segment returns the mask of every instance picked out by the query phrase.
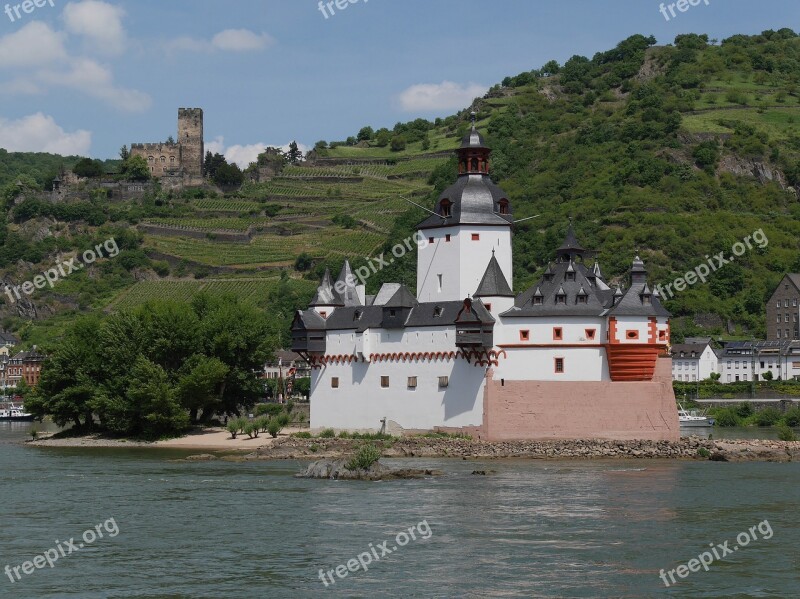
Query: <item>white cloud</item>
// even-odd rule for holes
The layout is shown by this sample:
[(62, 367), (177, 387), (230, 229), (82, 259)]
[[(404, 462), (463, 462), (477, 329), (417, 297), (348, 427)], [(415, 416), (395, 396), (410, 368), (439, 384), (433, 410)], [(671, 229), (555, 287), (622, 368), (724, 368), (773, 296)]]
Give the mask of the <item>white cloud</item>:
[(488, 90), (488, 86), (472, 83), (464, 85), (449, 81), (444, 81), (440, 84), (418, 84), (410, 86), (399, 95), (400, 106), (404, 111), (411, 112), (461, 109), (470, 105), (475, 98), (483, 96)]
[(75, 89), (108, 103), (121, 110), (129, 112), (140, 112), (148, 109), (152, 102), (150, 96), (143, 92), (135, 90), (117, 87), (114, 82), (111, 70), (93, 60), (86, 58), (71, 60), (70, 68), (56, 71), (52, 70), (44, 70), (33, 75), (36, 79), (51, 86), (61, 86)]
[(40, 112), (14, 121), (0, 118), (0, 146), (9, 151), (32, 152), (46, 152), (64, 155), (88, 155), (92, 136), (91, 132), (83, 130), (68, 133), (56, 123), (52, 116), (45, 115)]
[(259, 35), (247, 29), (229, 29), (216, 34), (212, 39), (213, 46), (224, 51), (235, 51), (239, 52), (260, 50), (265, 48), (275, 42), (266, 32)]
[(37, 21), (32, 21), (16, 32), (0, 37), (0, 68), (26, 68), (52, 64), (66, 59), (67, 53), (64, 44), (64, 35), (51, 29), (47, 24)]
[[(255, 162), (258, 155), (269, 147), (276, 147), (287, 153), (291, 142), (282, 145), (272, 144), (266, 144), (261, 142), (248, 145), (233, 145), (226, 148), (223, 136), (218, 136), (213, 140), (205, 143), (205, 149), (212, 152), (212, 154), (219, 153), (225, 156), (226, 160), (230, 163), (235, 163), (241, 168), (246, 168), (251, 162)], [(298, 142), (298, 147), (304, 154), (309, 151), (311, 147)]]
[(228, 29), (218, 33), (210, 40), (199, 39), (186, 36), (182, 36), (170, 41), (166, 44), (166, 50), (171, 51), (204, 52), (224, 51), (239, 52), (257, 51), (265, 49), (275, 43), (274, 39), (266, 33), (259, 34), (247, 29)]
[(122, 22), (125, 11), (120, 7), (98, 0), (83, 0), (79, 2), (71, 2), (64, 7), (63, 16), (66, 28), (69, 33), (86, 37), (96, 49), (115, 54), (119, 54), (124, 50), (126, 42), (126, 34)]

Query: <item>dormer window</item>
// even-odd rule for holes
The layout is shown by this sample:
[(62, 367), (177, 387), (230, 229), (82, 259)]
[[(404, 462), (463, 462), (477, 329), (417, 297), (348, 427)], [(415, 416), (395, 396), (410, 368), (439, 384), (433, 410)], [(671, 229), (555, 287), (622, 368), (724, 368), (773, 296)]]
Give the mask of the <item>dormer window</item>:
[(498, 204), (499, 214), (502, 215), (508, 215), (509, 213), (509, 203), (507, 199), (501, 199)]
[(441, 317), (442, 312), (442, 308), (438, 306), (437, 305), (434, 309), (434, 317)]
[(360, 320), (362, 313), (361, 311), (357, 310), (354, 313), (353, 320), (356, 321)]
[(588, 296), (586, 295), (578, 295), (577, 298), (577, 303), (580, 304), (587, 304), (588, 302)]
[(443, 217), (451, 217), (451, 207), (452, 203), (447, 199), (443, 199), (440, 204), (440, 215)]
[(574, 272), (567, 272), (565, 278), (566, 281), (572, 281), (574, 282), (576, 280)]
[(389, 313), (391, 318), (396, 316), (396, 310), (394, 309), (390, 309)]
[(543, 298), (539, 296), (537, 296), (533, 298), (533, 304), (536, 305), (542, 305), (543, 303)]
[(652, 304), (651, 296), (649, 295), (643, 295), (642, 299), (643, 305), (648, 305), (648, 306)]
[(558, 304), (566, 304), (566, 295), (561, 294), (557, 294), (555, 299), (555, 303)]

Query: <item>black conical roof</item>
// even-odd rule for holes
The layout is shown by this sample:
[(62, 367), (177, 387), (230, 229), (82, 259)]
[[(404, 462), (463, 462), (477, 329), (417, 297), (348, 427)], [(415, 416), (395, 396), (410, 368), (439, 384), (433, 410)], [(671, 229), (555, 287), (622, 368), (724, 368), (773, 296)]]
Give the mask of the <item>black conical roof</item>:
[(514, 297), (514, 294), (493, 252), (492, 258), (489, 263), (477, 290), (474, 295), (476, 297)]

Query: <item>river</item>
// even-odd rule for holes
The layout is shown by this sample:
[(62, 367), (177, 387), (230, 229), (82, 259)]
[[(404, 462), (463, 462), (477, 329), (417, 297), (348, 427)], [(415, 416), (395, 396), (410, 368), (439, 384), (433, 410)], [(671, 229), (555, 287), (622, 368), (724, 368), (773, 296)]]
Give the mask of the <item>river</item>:
[[(27, 599), (73, 598), (198, 599), (361, 597), (699, 597), (800, 597), (797, 507), (800, 503), (800, 464), (683, 462), (677, 461), (387, 460), (391, 465), (440, 468), (446, 475), (431, 479), (369, 483), (294, 479), (303, 464), (295, 461), (253, 462), (185, 462), (185, 450), (40, 448), (21, 445), (29, 425), (0, 423), (0, 568), (11, 568), (0, 579), (0, 597)], [(725, 542), (732, 549), (741, 533), (742, 546), (710, 564), (671, 583), (666, 572)], [(49, 551), (53, 562), (26, 575), (21, 565)], [(658, 574), (664, 569), (668, 588)]]

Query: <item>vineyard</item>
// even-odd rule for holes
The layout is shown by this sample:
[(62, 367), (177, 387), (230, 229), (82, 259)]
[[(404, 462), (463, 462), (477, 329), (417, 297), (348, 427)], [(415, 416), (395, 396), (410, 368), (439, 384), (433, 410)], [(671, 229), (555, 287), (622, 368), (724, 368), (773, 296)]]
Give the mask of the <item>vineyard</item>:
[(142, 222), (146, 224), (160, 225), (174, 227), (186, 227), (194, 229), (211, 230), (226, 230), (245, 231), (251, 227), (262, 228), (268, 225), (270, 221), (263, 219), (227, 218), (149, 218)]
[[(187, 301), (202, 292), (217, 296), (231, 294), (248, 303), (263, 305), (270, 292), (276, 288), (279, 279), (276, 277), (260, 279), (210, 279), (191, 281), (161, 280), (151, 281), (140, 281), (120, 294), (106, 307), (110, 310), (131, 310), (149, 301), (158, 300)], [(303, 293), (309, 294), (313, 292), (314, 283), (302, 280), (291, 280), (290, 284)]]

